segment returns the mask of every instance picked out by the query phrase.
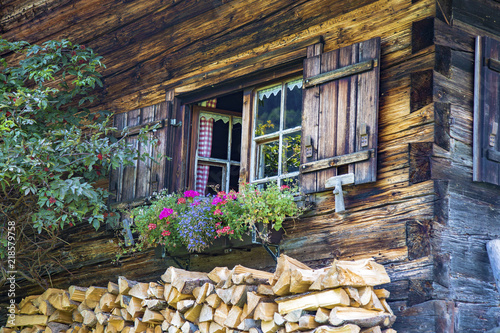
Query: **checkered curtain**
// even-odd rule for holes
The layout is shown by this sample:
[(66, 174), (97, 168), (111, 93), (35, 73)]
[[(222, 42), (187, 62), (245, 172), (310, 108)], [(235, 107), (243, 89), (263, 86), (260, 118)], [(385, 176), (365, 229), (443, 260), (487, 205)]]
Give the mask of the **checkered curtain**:
[(216, 108), (217, 102), (217, 98), (208, 100), (198, 103), (198, 105), (206, 107), (215, 108)]
[[(213, 119), (209, 118), (201, 117), (200, 120), (199, 134), (198, 149), (198, 157), (210, 157), (211, 155), (212, 142), (213, 130)], [(204, 195), (207, 185), (209, 173), (209, 165), (202, 165), (198, 164), (197, 168), (196, 177), (196, 191)]]

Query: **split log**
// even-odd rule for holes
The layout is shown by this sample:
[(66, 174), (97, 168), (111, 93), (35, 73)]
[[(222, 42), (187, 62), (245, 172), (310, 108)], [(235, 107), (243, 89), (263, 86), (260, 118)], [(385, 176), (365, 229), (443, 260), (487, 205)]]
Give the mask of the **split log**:
[(135, 328), (132, 326), (125, 326), (121, 332), (122, 333), (135, 333)]
[(326, 269), (313, 270), (307, 269), (292, 268), (290, 271), (290, 284), (289, 291), (292, 293), (303, 293), (309, 290), (310, 286), (316, 281), (317, 281), (320, 276), (326, 272)]
[(104, 327), (104, 333), (118, 333), (118, 332), (114, 326), (110, 324), (109, 324)]
[(272, 278), (270, 278), (269, 283), (270, 285), (274, 286), (277, 281), (278, 281), (280, 277), (285, 271), (289, 271), (292, 267), (295, 268), (307, 270), (311, 270), (311, 268), (297, 260), (282, 254), (278, 259), (276, 268), (275, 273), (274, 273)]
[(7, 327), (33, 326), (34, 325), (47, 325), (49, 317), (44, 315), (16, 315), (14, 321), (13, 325), (11, 320), (7, 321)]
[(164, 309), (167, 308), (167, 302), (163, 300), (155, 299), (146, 299), (147, 300), (143, 300), (141, 303), (142, 306), (154, 311), (159, 311)]
[(129, 290), (135, 285), (139, 282), (135, 281), (129, 280), (122, 276), (119, 276), (118, 278), (119, 294), (128, 295)]
[(271, 285), (265, 284), (259, 284), (257, 289), (257, 293), (263, 295), (274, 296), (274, 293)]
[(148, 298), (148, 294), (149, 284), (147, 283), (143, 283), (139, 282), (133, 286), (128, 292), (128, 295), (138, 298), (143, 300)]
[(174, 307), (176, 307), (177, 302), (188, 299), (194, 299), (194, 296), (191, 294), (183, 294), (178, 291), (177, 288), (173, 287), (172, 286), (170, 293), (167, 303), (171, 306)]
[(330, 311), (329, 309), (319, 308), (318, 308), (315, 315), (315, 320), (317, 323), (324, 324), (328, 324)]
[(321, 326), (317, 328), (312, 332), (316, 333), (359, 333), (360, 331), (360, 327), (356, 325), (348, 324), (340, 327), (322, 326)]
[(232, 288), (225, 289), (221, 288), (217, 288), (215, 289), (216, 293), (221, 299), (223, 303), (230, 305), (231, 303), (232, 292), (234, 288), (235, 287), (230, 287)]
[(390, 297), (390, 292), (388, 290), (384, 289), (375, 289), (373, 290), (376, 295), (379, 299), (386, 299)]
[(83, 318), (83, 324), (90, 327), (94, 327), (97, 323), (97, 318), (95, 314), (91, 309), (87, 309), (80, 312)]
[(98, 323), (104, 326), (108, 324), (108, 322), (110, 315), (109, 313), (102, 312), (100, 313), (96, 313), (96, 316)]
[(361, 305), (361, 301), (358, 289), (354, 287), (346, 287), (342, 289), (344, 289), (348, 295), (350, 299), (350, 306), (357, 307), (358, 307)]
[(215, 322), (211, 322), (209, 328), (209, 333), (225, 333), (225, 328), (219, 324)]
[(279, 314), (286, 314), (294, 310), (300, 309), (309, 310), (316, 310), (321, 307), (330, 309), (336, 306), (348, 306), (350, 303), (349, 297), (343, 289), (339, 288), (322, 291), (306, 293), (278, 298), (275, 300), (279, 307)]
[(210, 280), (207, 273), (200, 272), (196, 272), (188, 271), (171, 266), (167, 270), (161, 277), (164, 282), (172, 284), (181, 294), (187, 294), (192, 293), (193, 289), (202, 285)]
[(86, 305), (90, 308), (95, 308), (99, 302), (101, 297), (107, 292), (107, 288), (105, 288), (92, 286), (87, 289), (87, 290), (85, 294), (85, 301)]
[[(33, 301), (39, 297), (41, 296), (39, 295), (31, 295), (22, 299), (18, 306), (21, 310), (26, 304), (30, 303), (34, 306)], [(38, 306), (37, 304), (36, 306)]]
[(135, 332), (141, 332), (146, 331), (146, 330), (148, 326), (147, 324), (142, 322), (143, 321), (139, 318), (135, 318), (134, 321), (134, 326)]
[(285, 330), (287, 333), (294, 332), (299, 330), (299, 326), (298, 322), (287, 322), (285, 325)]
[(194, 289), (192, 293), (195, 298), (196, 303), (198, 304), (202, 304), (205, 300), (207, 296), (211, 293), (209, 289), (214, 289), (214, 287), (212, 283), (207, 282), (201, 286)]
[(72, 312), (65, 311), (59, 310), (57, 310), (49, 317), (48, 322), (56, 322), (66, 324), (71, 324), (73, 323)]
[(269, 321), (274, 319), (274, 313), (278, 311), (278, 305), (275, 303), (270, 303), (260, 302), (255, 309), (254, 314), (254, 319), (257, 320)]
[(79, 309), (76, 309), (72, 311), (72, 321), (75, 323), (83, 323), (83, 317), (79, 311), (77, 310)]
[(201, 312), (203, 305), (201, 304), (196, 304), (185, 312), (184, 314), (184, 318), (187, 320), (196, 324), (198, 322)]
[(214, 309), (219, 307), (222, 301), (222, 299), (215, 293), (206, 297), (205, 301), (208, 304)]
[(47, 301), (55, 308), (59, 310), (67, 311), (71, 311), (77, 308), (80, 303), (77, 302), (70, 299), (70, 296), (68, 292), (65, 291), (61, 293), (52, 294), (47, 297)]
[(119, 306), (122, 308), (127, 308), (132, 298), (132, 297), (127, 295), (119, 294), (115, 300), (115, 303), (119, 303)]
[(386, 311), (384, 307), (374, 292), (372, 290), (372, 296), (370, 302), (364, 307), (367, 309), (382, 311)]
[(315, 328), (320, 326), (320, 323), (317, 323), (315, 320), (315, 316), (313, 315), (305, 315), (300, 318), (298, 323), (299, 325), (299, 330), (304, 331), (311, 330)]
[(176, 307), (179, 312), (184, 313), (189, 309), (194, 306), (195, 302), (195, 300), (193, 299), (189, 299), (185, 300), (182, 300), (178, 302), (177, 301)]
[(237, 306), (242, 307), (246, 302), (247, 304), (247, 293), (256, 291), (257, 287), (253, 285), (236, 285), (230, 290), (232, 290), (230, 303)]
[(167, 308), (163, 310), (160, 310), (160, 312), (163, 316), (165, 320), (166, 320), (170, 323), (176, 311), (169, 308)]
[(142, 318), (142, 322), (148, 324), (160, 324), (164, 319), (163, 315), (161, 313), (157, 311), (153, 311), (149, 309), (146, 309), (144, 313)]
[(376, 262), (372, 259), (365, 260), (360, 260), (352, 262), (348, 261), (337, 261), (332, 264), (332, 266), (323, 279), (321, 283), (323, 288), (335, 288), (341, 286), (352, 286), (356, 287), (367, 286), (374, 286), (382, 284), (389, 283), (390, 279), (384, 267)]
[(175, 326), (171, 325), (168, 329), (168, 331), (166, 332), (171, 333), (179, 333), (181, 332), (180, 329)]
[(241, 321), (242, 322), (238, 325), (237, 329), (241, 331), (248, 331), (252, 328), (260, 327), (261, 325), (261, 321), (259, 320), (249, 319), (245, 319)]
[(144, 313), (145, 309), (146, 308), (142, 307), (142, 300), (138, 298), (132, 297), (131, 298), (129, 303), (127, 306), (127, 310), (132, 317), (135, 318), (141, 314)]
[(108, 320), (108, 326), (111, 325), (119, 332), (121, 332), (125, 326), (126, 323), (123, 317), (115, 315), (111, 315)]
[(234, 307), (233, 305), (227, 315), (226, 319), (224, 322), (224, 326), (232, 328), (237, 328), (237, 326), (241, 323), (241, 319), (240, 319), (242, 311), (240, 307), (235, 305)]
[(33, 304), (38, 307), (39, 307), (42, 302), (49, 299), (49, 297), (54, 296), (52, 295), (57, 295), (61, 294), (65, 292), (65, 290), (53, 288), (48, 288), (43, 294), (32, 300)]
[(107, 292), (102, 295), (102, 296), (99, 301), (99, 306), (101, 310), (107, 312), (111, 312), (116, 306), (115, 302), (117, 297), (117, 296), (108, 292)]
[(210, 306), (207, 304), (203, 304), (202, 308), (200, 312), (199, 319), (200, 322), (204, 322), (213, 321), (213, 317), (214, 315), (215, 309)]
[(165, 320), (161, 323), (161, 327), (160, 325), (162, 331), (165, 332), (163, 331), (167, 331), (170, 326), (170, 322), (166, 320)]
[(93, 329), (92, 333), (104, 333), (104, 326), (99, 323), (97, 323), (94, 330)]
[(78, 302), (83, 302), (85, 299), (85, 292), (86, 294), (88, 288), (76, 286), (70, 286), (68, 289), (69, 294), (69, 298), (73, 301)]
[(215, 322), (221, 326), (224, 326), (224, 323), (227, 318), (230, 308), (227, 304), (223, 303), (221, 303), (219, 307), (215, 310), (214, 315), (214, 322)]
[(211, 322), (200, 322), (198, 326), (200, 332), (203, 333), (209, 333), (209, 329)]
[(367, 286), (365, 287), (358, 288), (358, 293), (360, 301), (359, 302), (363, 307), (368, 305), (370, 302), (372, 298), (373, 292), (371, 287)]
[(207, 275), (209, 279), (213, 281), (216, 285), (222, 281), (226, 281), (228, 278), (230, 274), (230, 270), (226, 267), (217, 267), (210, 271)]
[(198, 329), (198, 327), (192, 323), (188, 321), (186, 321), (182, 326), (180, 329), (181, 329), (182, 333), (193, 333), (197, 331)]
[(380, 327), (381, 326), (374, 326), (376, 327), (366, 328), (362, 330), (361, 329), (361, 333), (382, 333), (382, 331)]
[(287, 269), (282, 272), (279, 277), (275, 282), (272, 288), (274, 294), (278, 296), (283, 296), (289, 294), (290, 294), (291, 271), (292, 270), (288, 269)]
[(261, 324), (261, 329), (263, 333), (274, 333), (278, 331), (279, 327), (274, 321), (275, 320), (272, 320), (268, 321), (262, 321)]
[(114, 295), (118, 295), (119, 293), (119, 288), (118, 284), (114, 283), (110, 281), (108, 283), (107, 289), (108, 293), (110, 293)]
[(30, 301), (25, 303), (24, 303), (22, 307), (20, 303), (19, 306), (19, 313), (28, 315), (41, 314), (41, 312), (38, 307), (37, 307)]
[(179, 311), (176, 311), (172, 317), (171, 321), (171, 325), (172, 325), (180, 329), (184, 323), (185, 321), (185, 320), (182, 315)]
[(249, 333), (262, 333), (262, 329), (261, 331), (260, 327), (252, 327), (251, 329), (250, 327)]
[(52, 322), (48, 324), (45, 330), (46, 333), (64, 333), (69, 329), (69, 325), (64, 324), (55, 322)]
[(383, 330), (382, 333), (397, 333), (397, 331), (391, 328), (385, 330)]
[[(249, 285), (264, 284), (268, 283), (268, 281), (274, 277), (274, 274), (269, 272), (248, 268), (240, 265), (236, 265), (233, 269), (233, 275), (241, 275), (244, 279), (244, 283)], [(233, 283), (237, 284), (236, 283), (233, 278)]]
[(382, 305), (384, 308), (385, 312), (387, 312), (391, 314), (392, 315), (394, 314), (392, 310), (389, 305), (385, 299), (380, 299), (380, 301)]
[(343, 307), (336, 307), (331, 310), (329, 320), (330, 324), (334, 326), (339, 326), (345, 324), (353, 324), (365, 328), (376, 326), (380, 326), (387, 327), (391, 326), (396, 317), (390, 314), (372, 310), (368, 310), (363, 308)]
[(275, 312), (273, 316), (273, 319), (276, 324), (276, 325), (280, 326), (284, 326), (286, 322), (285, 318), (277, 312)]
[(300, 308), (292, 311), (291, 311), (284, 316), (284, 319), (288, 322), (293, 322), (298, 323), (299, 320), (303, 315), (310, 314), (312, 313), (301, 308)]
[(149, 297), (153, 297), (159, 299), (164, 299), (164, 286), (158, 283), (154, 282), (150, 282), (149, 285), (149, 287), (147, 293)]

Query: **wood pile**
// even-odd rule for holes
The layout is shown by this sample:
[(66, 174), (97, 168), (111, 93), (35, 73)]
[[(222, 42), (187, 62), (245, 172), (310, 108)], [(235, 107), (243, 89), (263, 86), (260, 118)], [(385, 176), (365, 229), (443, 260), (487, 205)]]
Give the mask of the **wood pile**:
[(312, 269), (295, 259), (281, 255), (274, 274), (237, 265), (231, 270), (225, 267), (217, 267), (209, 273), (193, 272), (171, 267), (161, 277), (161, 282), (143, 283), (120, 277), (116, 283), (110, 282), (106, 288), (93, 286), (88, 288), (72, 286), (67, 290), (49, 289), (40, 295), (26, 297), (18, 306), (15, 322), (9, 321), (0, 333), (119, 333), (164, 333), (235, 333), (239, 332), (258, 333), (292, 333), (313, 332), (317, 333), (372, 332), (395, 333), (390, 327), (396, 319), (386, 301), (390, 293), (383, 289), (374, 289), (375, 285), (391, 282), (383, 267), (372, 260), (351, 261), (335, 261), (331, 266), (321, 269)]

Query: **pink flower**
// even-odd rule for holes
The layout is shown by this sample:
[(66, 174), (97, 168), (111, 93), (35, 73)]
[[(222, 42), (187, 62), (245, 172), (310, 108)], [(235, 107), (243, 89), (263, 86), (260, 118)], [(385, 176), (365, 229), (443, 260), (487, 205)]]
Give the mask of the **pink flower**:
[(226, 198), (226, 194), (225, 191), (221, 191), (217, 193), (217, 197), (222, 198), (226, 199), (224, 198)]
[(160, 234), (163, 236), (170, 236), (171, 233), (169, 232), (171, 231), (165, 230)]
[(156, 224), (152, 223), (148, 225), (148, 228), (150, 231), (156, 229), (157, 225), (156, 227)]
[(286, 189), (290, 189), (291, 188), (287, 185), (282, 185), (280, 189), (282, 190)]
[(194, 206), (192, 207), (200, 205), (202, 203), (199, 201), (193, 201), (195, 202), (191, 203), (191, 206)]
[(185, 204), (186, 203), (186, 199), (184, 198), (178, 198), (177, 203), (178, 204)]
[(200, 195), (200, 193), (196, 191), (190, 190), (184, 192), (184, 197), (187, 198), (193, 198)]
[(49, 200), (50, 203), (52, 204), (56, 202), (56, 199), (54, 197), (50, 197)]
[(222, 211), (220, 209), (216, 209), (213, 214), (216, 215), (223, 215)]
[(160, 220), (164, 218), (168, 218), (173, 212), (173, 209), (168, 208), (164, 208), (160, 214), (159, 213), (159, 218)]

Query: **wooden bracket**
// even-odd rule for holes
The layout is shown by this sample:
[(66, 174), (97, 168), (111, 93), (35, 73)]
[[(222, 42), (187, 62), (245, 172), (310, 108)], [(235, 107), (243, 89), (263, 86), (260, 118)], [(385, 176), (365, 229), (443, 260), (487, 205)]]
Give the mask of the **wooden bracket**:
[(329, 178), (325, 184), (325, 188), (330, 188), (334, 187), (333, 193), (335, 194), (335, 212), (341, 212), (345, 211), (344, 197), (343, 196), (342, 185), (354, 184), (354, 173), (346, 174)]
[(340, 79), (345, 77), (354, 75), (369, 71), (378, 66), (378, 59), (371, 59), (369, 60), (354, 64), (343, 67), (327, 72), (308, 78), (304, 80), (303, 85), (304, 89), (308, 88), (327, 82)]

